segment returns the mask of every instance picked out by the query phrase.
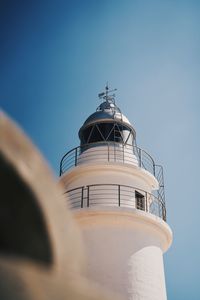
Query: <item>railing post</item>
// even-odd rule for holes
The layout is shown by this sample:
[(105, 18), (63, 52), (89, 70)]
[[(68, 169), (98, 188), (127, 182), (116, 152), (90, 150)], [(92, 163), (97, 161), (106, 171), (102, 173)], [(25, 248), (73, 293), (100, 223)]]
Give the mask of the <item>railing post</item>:
[(62, 161), (61, 159), (60, 168), (60, 175), (59, 176), (63, 175), (62, 174)]
[(120, 185), (118, 185), (118, 206), (120, 207), (121, 202), (120, 193)]
[(155, 164), (153, 160), (153, 174), (155, 177)]
[(89, 186), (87, 186), (87, 207), (89, 207)]
[(139, 166), (142, 167), (142, 151), (139, 147)]
[(84, 192), (84, 187), (82, 187), (81, 196), (81, 208), (83, 208), (83, 204)]
[(75, 153), (75, 166), (77, 166), (77, 148), (76, 146)]
[(114, 161), (116, 161), (116, 145), (114, 141)]
[(123, 145), (123, 164), (124, 162), (124, 143)]
[(163, 215), (163, 219), (166, 223), (167, 220), (166, 217), (166, 210), (164, 206), (163, 208), (163, 212), (164, 210)]
[(108, 156), (108, 163), (110, 159), (109, 155), (110, 157), (109, 148), (109, 143), (107, 144)]

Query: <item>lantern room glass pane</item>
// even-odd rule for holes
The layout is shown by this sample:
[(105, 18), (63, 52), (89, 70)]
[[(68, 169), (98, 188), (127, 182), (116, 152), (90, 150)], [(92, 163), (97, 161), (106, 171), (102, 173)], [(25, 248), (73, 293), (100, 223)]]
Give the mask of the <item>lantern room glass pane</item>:
[(109, 122), (109, 123), (104, 122), (106, 123), (101, 122), (103, 123), (97, 123), (84, 129), (82, 133), (81, 142), (82, 146), (84, 144), (96, 143), (104, 141), (121, 143), (126, 144), (132, 145), (133, 143), (133, 134), (132, 134), (130, 129), (120, 124), (114, 123)]

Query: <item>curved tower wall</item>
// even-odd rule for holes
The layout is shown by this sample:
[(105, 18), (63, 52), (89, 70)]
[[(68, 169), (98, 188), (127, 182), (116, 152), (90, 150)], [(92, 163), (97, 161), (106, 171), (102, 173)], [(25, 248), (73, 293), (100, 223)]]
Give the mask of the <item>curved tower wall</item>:
[(111, 143), (106, 145), (102, 144), (97, 146), (95, 145), (85, 150), (78, 156), (77, 161), (77, 165), (80, 165), (84, 163), (88, 163), (97, 162), (101, 163), (112, 162), (131, 164), (137, 166), (138, 166), (138, 160), (136, 156), (133, 151), (133, 147), (129, 145), (125, 145), (119, 144), (116, 143), (112, 145)]
[(142, 211), (136, 210), (132, 211), (129, 209), (107, 208), (96, 207), (96, 209), (84, 211), (77, 211), (75, 216), (82, 230), (83, 236), (85, 242), (87, 259), (87, 266), (85, 270), (85, 275), (89, 278), (94, 280), (106, 288), (118, 292), (123, 299), (162, 300), (166, 299), (166, 293), (163, 262), (163, 253), (169, 246), (171, 237), (169, 227), (161, 222), (158, 226), (158, 221), (153, 218), (145, 216)]
[[(146, 210), (150, 211), (150, 207), (153, 201), (157, 200), (152, 193), (159, 188), (158, 180), (149, 172), (139, 167), (137, 158), (132, 151), (132, 160), (126, 161), (125, 154), (123, 161), (119, 155), (118, 159), (113, 162), (108, 161), (107, 156), (107, 149), (103, 146), (102, 146), (89, 149), (78, 155), (76, 168), (73, 168), (62, 176), (62, 180), (65, 186), (67, 192), (76, 189), (84, 188), (83, 195), (83, 206), (87, 206), (87, 195), (89, 192), (90, 208), (94, 202), (100, 205), (106, 205), (136, 208), (137, 207), (136, 200), (136, 194), (137, 192), (144, 196), (145, 200), (143, 199)], [(68, 193), (69, 201), (70, 203), (76, 196), (78, 191), (76, 190), (73, 192)], [(110, 146), (110, 156), (111, 158), (112, 146)], [(88, 185), (90, 186), (88, 192), (87, 189)]]

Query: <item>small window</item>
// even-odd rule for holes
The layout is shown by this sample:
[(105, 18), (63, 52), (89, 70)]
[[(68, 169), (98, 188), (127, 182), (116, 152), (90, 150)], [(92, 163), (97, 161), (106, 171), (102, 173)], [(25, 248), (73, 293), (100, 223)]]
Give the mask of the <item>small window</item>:
[(140, 193), (137, 191), (135, 191), (135, 198), (136, 204), (136, 208), (141, 210), (145, 210), (145, 200), (144, 195)]

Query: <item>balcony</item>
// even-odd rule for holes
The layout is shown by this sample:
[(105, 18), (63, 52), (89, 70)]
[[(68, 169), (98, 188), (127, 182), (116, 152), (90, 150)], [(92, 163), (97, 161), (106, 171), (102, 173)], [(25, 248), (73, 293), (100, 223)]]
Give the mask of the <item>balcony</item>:
[(100, 162), (108, 162), (112, 163), (113, 162), (126, 164), (137, 165), (144, 169), (148, 171), (156, 177), (156, 168), (161, 168), (161, 166), (156, 165), (152, 157), (144, 150), (138, 147), (132, 145), (124, 144), (113, 142), (99, 142), (97, 143), (92, 143), (79, 146), (71, 150), (64, 155), (61, 160), (60, 165), (60, 176), (72, 168), (76, 166), (80, 165), (85, 162), (93, 162), (91, 161)]
[(70, 208), (72, 209), (91, 208), (96, 206), (101, 207), (122, 207), (132, 209), (138, 209), (157, 216), (166, 221), (166, 212), (165, 203), (162, 202), (161, 198), (159, 198), (154, 195), (140, 189), (133, 187), (124, 185), (112, 184), (94, 184), (96, 185), (91, 185), (79, 187), (68, 191), (66, 193), (68, 196)]
[[(144, 191), (145, 203), (145, 211), (153, 213), (166, 221), (165, 200), (164, 185), (163, 170), (162, 166), (156, 164), (151, 156), (144, 150), (138, 147), (131, 145), (124, 144), (113, 142), (97, 142), (99, 143), (94, 143), (82, 145), (75, 148), (66, 153), (61, 160), (60, 165), (60, 176), (71, 169), (78, 166), (89, 163), (100, 163), (98, 164), (111, 163), (124, 164), (140, 168), (145, 170), (152, 174), (157, 180), (159, 184), (159, 188), (156, 192), (155, 191), (156, 195), (149, 194)], [(67, 192), (73, 194), (72, 198), (78, 193), (82, 193), (83, 190), (83, 196), (79, 195), (76, 199), (80, 208), (94, 204), (90, 197), (89, 193), (86, 197), (85, 194), (87, 189), (82, 187), (78, 188), (79, 189)], [(137, 208), (133, 195), (129, 196), (129, 197), (125, 202), (124, 193), (122, 196), (121, 192), (117, 195), (113, 194), (115, 199), (121, 199), (119, 206), (124, 205), (128, 200), (129, 206)], [(85, 204), (85, 199), (89, 199), (89, 204)], [(98, 192), (96, 184), (95, 192)], [(88, 191), (90, 194), (90, 187)], [(102, 201), (108, 201), (103, 199), (102, 199)]]

